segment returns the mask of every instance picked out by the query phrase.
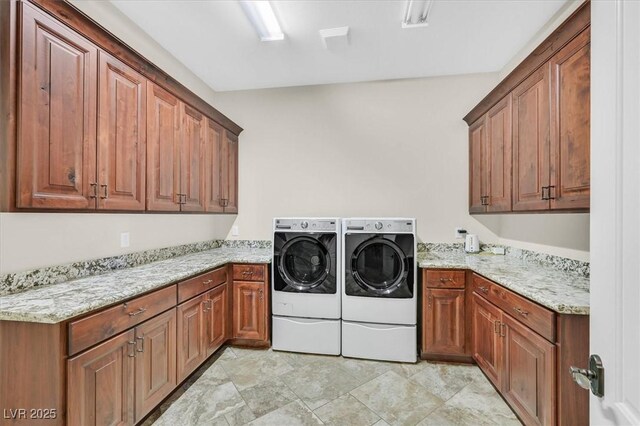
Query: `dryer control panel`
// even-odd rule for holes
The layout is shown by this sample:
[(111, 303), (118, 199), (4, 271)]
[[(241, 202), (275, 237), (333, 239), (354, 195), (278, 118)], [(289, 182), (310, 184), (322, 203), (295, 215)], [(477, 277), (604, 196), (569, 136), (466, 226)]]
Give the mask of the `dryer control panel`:
[(339, 219), (309, 218), (276, 218), (274, 221), (274, 230), (281, 231), (285, 231), (289, 230), (293, 231), (322, 232), (337, 232), (339, 225)]
[(415, 232), (415, 219), (396, 219), (382, 218), (378, 219), (374, 218), (368, 219), (347, 219), (344, 223), (344, 230), (348, 232), (355, 232), (359, 231), (366, 232), (374, 232), (387, 233), (391, 232), (396, 233), (411, 233)]

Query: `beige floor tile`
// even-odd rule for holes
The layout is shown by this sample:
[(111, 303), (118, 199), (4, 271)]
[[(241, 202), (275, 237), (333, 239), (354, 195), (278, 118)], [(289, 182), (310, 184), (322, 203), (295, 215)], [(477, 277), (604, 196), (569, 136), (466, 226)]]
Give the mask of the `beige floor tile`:
[(419, 372), (410, 376), (410, 380), (419, 383), (432, 393), (444, 400), (448, 400), (450, 398), (466, 386), (477, 380), (487, 380), (478, 367), (473, 365), (456, 365), (437, 363), (425, 363), (425, 367)]
[(281, 379), (277, 378), (243, 390), (240, 393), (246, 403), (256, 417), (260, 417), (283, 406), (288, 404), (293, 401), (298, 399), (298, 396), (289, 389)]
[(250, 409), (245, 403), (243, 405), (227, 413), (225, 413), (224, 417), (230, 426), (243, 425), (253, 420), (257, 417)]
[(349, 374), (347, 371), (337, 365), (318, 363), (314, 363), (296, 369), (280, 377), (283, 381), (309, 408), (313, 410), (345, 394), (359, 386), (362, 382)]
[(342, 426), (367, 426), (372, 425), (379, 421), (380, 417), (372, 411), (350, 394), (346, 394), (318, 408), (314, 412), (322, 421), (325, 425)]
[(255, 353), (249, 354), (245, 353), (241, 356), (235, 359), (221, 360), (219, 362), (222, 367), (236, 386), (240, 391), (270, 380), (283, 374), (294, 370), (283, 355), (276, 353), (263, 351), (262, 354)]
[(323, 425), (319, 418), (300, 401), (296, 400), (249, 423), (250, 425), (257, 426), (302, 426)]
[(414, 425), (424, 418), (444, 402), (441, 399), (427, 391), (424, 387), (401, 376), (394, 371), (390, 371), (368, 382), (351, 392), (351, 394), (391, 425)]
[(390, 363), (377, 361), (348, 358), (342, 358), (341, 366), (347, 370), (355, 377), (362, 380), (364, 382), (371, 380), (383, 374), (391, 369), (393, 365)]
[(482, 426), (487, 425), (521, 425), (519, 420), (486, 379), (482, 381), (477, 381), (468, 385), (419, 423), (420, 426), (474, 425)]

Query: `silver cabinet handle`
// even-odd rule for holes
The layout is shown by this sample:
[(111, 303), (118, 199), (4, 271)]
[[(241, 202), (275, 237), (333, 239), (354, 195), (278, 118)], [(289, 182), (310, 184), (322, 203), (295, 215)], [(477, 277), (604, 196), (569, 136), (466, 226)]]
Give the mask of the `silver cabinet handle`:
[[(141, 353), (144, 352), (144, 336), (139, 336), (135, 339), (141, 343), (141, 348), (139, 349), (136, 349), (136, 351)], [(137, 348), (137, 344), (136, 347)]]
[(513, 309), (520, 315), (526, 318), (528, 316), (529, 312), (518, 307), (514, 307)]
[(139, 309), (133, 312), (129, 312), (128, 315), (131, 317), (133, 317), (141, 314), (145, 312), (146, 312), (147, 309), (145, 308), (139, 308)]

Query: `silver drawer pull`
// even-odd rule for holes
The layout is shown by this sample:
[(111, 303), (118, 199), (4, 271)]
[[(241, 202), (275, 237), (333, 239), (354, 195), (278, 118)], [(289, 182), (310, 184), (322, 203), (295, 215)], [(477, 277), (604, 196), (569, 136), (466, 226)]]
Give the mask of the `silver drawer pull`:
[(128, 315), (131, 317), (139, 315), (145, 312), (146, 312), (147, 309), (145, 308), (139, 308), (139, 309), (133, 312), (129, 312)]
[(520, 315), (524, 317), (528, 317), (526, 316), (530, 313), (529, 312), (522, 309), (518, 307), (517, 307), (512, 308)]
[(213, 282), (213, 281), (214, 280), (211, 279), (203, 281), (203, 285), (207, 285)]
[(442, 283), (447, 282), (453, 282), (454, 280), (450, 278), (441, 278), (438, 280)]
[(489, 290), (487, 287), (482, 287), (482, 286), (478, 288), (484, 293), (487, 294)]

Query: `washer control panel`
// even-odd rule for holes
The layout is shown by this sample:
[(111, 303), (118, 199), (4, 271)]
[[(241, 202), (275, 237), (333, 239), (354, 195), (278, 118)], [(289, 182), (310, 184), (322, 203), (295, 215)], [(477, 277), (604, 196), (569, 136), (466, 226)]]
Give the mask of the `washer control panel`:
[(297, 218), (278, 218), (274, 220), (274, 230), (291, 230), (312, 232), (319, 231), (323, 232), (330, 231), (337, 232), (339, 224), (339, 219), (325, 219)]
[(348, 219), (344, 221), (345, 231), (350, 232), (358, 231), (365, 232), (374, 232), (387, 233), (391, 232), (410, 233), (415, 232), (415, 219), (384, 219)]

